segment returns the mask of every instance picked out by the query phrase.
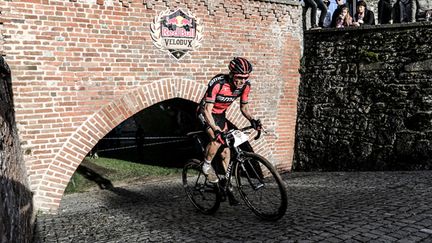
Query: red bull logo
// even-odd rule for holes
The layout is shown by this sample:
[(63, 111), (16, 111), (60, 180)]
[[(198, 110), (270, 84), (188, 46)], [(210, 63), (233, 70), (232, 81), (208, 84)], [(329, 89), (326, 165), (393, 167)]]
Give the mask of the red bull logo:
[(189, 11), (183, 11), (182, 9), (178, 9), (172, 12), (168, 10), (161, 12), (157, 18), (156, 17), (151, 26), (152, 34), (152, 38), (156, 47), (160, 48), (160, 49), (169, 51), (174, 57), (178, 59), (184, 56), (187, 52), (195, 49), (200, 46), (200, 44), (202, 37), (202, 27), (199, 23), (199, 20), (192, 15)]

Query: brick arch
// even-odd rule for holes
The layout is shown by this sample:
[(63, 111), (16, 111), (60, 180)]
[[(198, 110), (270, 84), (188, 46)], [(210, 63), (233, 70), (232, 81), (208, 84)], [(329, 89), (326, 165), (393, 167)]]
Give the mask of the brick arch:
[[(110, 131), (122, 122), (140, 111), (152, 105), (168, 99), (177, 98), (181, 98), (198, 103), (206, 89), (206, 85), (191, 80), (179, 79), (162, 79), (131, 91), (102, 107), (86, 120), (68, 139), (49, 165), (36, 188), (35, 193), (35, 197), (36, 207), (44, 211), (55, 210), (58, 208), (65, 189), (70, 179), (77, 168), (87, 154), (96, 144), (101, 139)], [(240, 113), (236, 102), (227, 114), (228, 118), (235, 124), (241, 127), (248, 124), (247, 120)], [(253, 141), (252, 144), (256, 151), (265, 156), (270, 156), (265, 139), (261, 139), (258, 141)]]

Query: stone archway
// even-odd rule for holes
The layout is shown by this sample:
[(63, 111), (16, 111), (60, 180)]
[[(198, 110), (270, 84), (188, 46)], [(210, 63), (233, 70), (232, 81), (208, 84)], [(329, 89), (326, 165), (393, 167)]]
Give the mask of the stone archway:
[[(34, 197), (36, 208), (46, 211), (52, 210), (54, 211), (58, 208), (65, 189), (69, 181), (76, 169), (88, 153), (96, 144), (101, 139), (110, 131), (122, 122), (140, 111), (152, 105), (165, 100), (175, 98), (181, 98), (198, 103), (206, 89), (206, 85), (198, 83), (194, 81), (182, 79), (162, 79), (131, 91), (99, 109), (82, 124), (68, 139), (49, 165), (36, 188)], [(227, 113), (228, 118), (234, 123), (239, 126), (244, 126), (248, 124), (247, 120), (243, 118), (238, 108), (238, 104), (234, 103), (232, 108)], [(266, 148), (266, 138), (250, 143), (256, 151), (266, 157), (270, 156), (269, 152)]]

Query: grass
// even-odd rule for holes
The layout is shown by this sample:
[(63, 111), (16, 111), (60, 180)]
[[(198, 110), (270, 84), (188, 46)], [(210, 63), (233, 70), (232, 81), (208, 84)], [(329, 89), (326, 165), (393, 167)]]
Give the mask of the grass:
[(66, 188), (65, 193), (68, 194), (87, 191), (99, 185), (109, 183), (116, 184), (114, 183), (127, 180), (152, 178), (165, 176), (176, 175), (180, 176), (181, 172), (181, 168), (169, 168), (144, 164), (136, 163), (118, 159), (100, 157), (96, 159), (85, 158), (72, 177)]

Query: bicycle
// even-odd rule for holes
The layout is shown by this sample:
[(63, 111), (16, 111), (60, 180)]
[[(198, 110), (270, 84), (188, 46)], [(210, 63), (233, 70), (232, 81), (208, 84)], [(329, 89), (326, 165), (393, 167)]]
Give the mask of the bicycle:
[[(219, 183), (210, 183), (202, 171), (202, 161), (195, 159), (191, 159), (185, 164), (182, 174), (182, 180), (185, 191), (189, 199), (193, 203), (194, 207), (204, 214), (214, 214), (218, 209), (221, 202), (225, 200), (233, 181), (241, 197), (247, 206), (255, 215), (264, 220), (275, 221), (283, 217), (287, 208), (287, 190), (279, 174), (269, 161), (263, 157), (255, 153), (245, 151), (239, 146), (248, 141), (249, 137), (247, 131), (253, 129), (252, 125), (241, 129), (232, 129), (225, 133), (224, 139), (226, 146), (231, 148), (232, 157), (225, 173), (225, 179), (224, 181), (218, 173)], [(202, 136), (207, 134), (203, 131), (188, 133), (188, 136), (196, 140), (203, 151), (205, 146), (202, 141)], [(258, 139), (262, 133), (259, 130), (254, 139)], [(234, 175), (235, 180), (231, 181)]]

